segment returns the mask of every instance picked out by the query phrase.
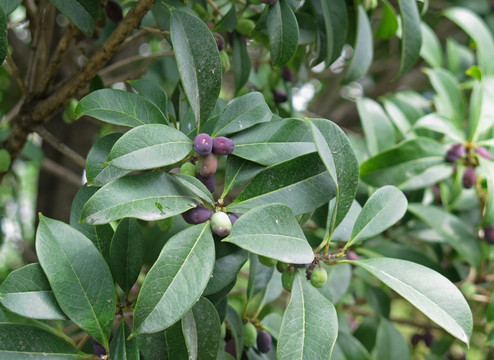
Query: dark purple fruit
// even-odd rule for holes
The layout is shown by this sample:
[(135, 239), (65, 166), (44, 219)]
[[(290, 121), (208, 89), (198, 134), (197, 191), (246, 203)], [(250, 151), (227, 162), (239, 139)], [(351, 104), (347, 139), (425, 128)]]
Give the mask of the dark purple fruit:
[(213, 33), (219, 51), (221, 51), (225, 49), (225, 41), (223, 37), (218, 33)]
[(214, 213), (211, 219), (211, 228), (214, 233), (222, 237), (227, 237), (230, 233), (232, 228), (232, 224), (227, 214), (223, 212), (219, 211)]
[(216, 156), (212, 153), (209, 154), (204, 156), (199, 156), (199, 161), (198, 159), (199, 167), (199, 172), (202, 177), (206, 177), (212, 175), (216, 173), (217, 169), (218, 162)]
[(276, 103), (282, 103), (287, 101), (287, 96), (285, 91), (275, 89), (275, 90), (272, 91), (275, 104)]
[(195, 151), (200, 155), (207, 155), (211, 153), (212, 151), (213, 142), (211, 138), (208, 134), (202, 133), (195, 137), (193, 145)]
[(228, 213), (228, 216), (232, 224), (233, 225), (236, 221), (238, 218), (238, 216), (234, 214), (230, 213), (229, 215)]
[(422, 341), (422, 335), (417, 333), (414, 333), (411, 338), (411, 344), (413, 347), (417, 346), (420, 341), (421, 339)]
[(426, 346), (430, 348), (434, 342), (435, 339), (434, 338), (433, 334), (430, 332), (428, 331), (423, 335), (423, 339)]
[(216, 154), (221, 155), (228, 155), (232, 153), (234, 149), (234, 144), (232, 140), (226, 137), (220, 137), (222, 136), (214, 138), (213, 141), (213, 147), (212, 151)]
[(484, 239), (490, 244), (494, 244), (494, 226), (490, 225), (485, 227), (484, 226), (483, 232), (484, 230)]
[(199, 174), (196, 175), (196, 176), (206, 187), (211, 193), (213, 193), (215, 189), (215, 176), (214, 174), (209, 176), (204, 177)]
[(472, 188), (474, 185), (476, 181), (476, 174), (475, 169), (471, 167), (467, 167), (463, 175), (463, 187), (467, 189)]
[(475, 150), (476, 153), (481, 156), (489, 160), (492, 160), (492, 157), (489, 151), (484, 147), (477, 147)]
[(195, 208), (190, 209), (183, 213), (182, 214), (183, 219), (188, 223), (191, 224), (198, 224), (202, 223), (206, 221), (211, 217), (212, 211), (202, 206), (198, 206)]
[(112, 0), (109, 0), (105, 8), (105, 11), (108, 18), (114, 22), (119, 22), (123, 19), (123, 14), (122, 9), (118, 3)]
[(258, 350), (262, 353), (268, 353), (270, 350), (272, 346), (272, 338), (270, 334), (268, 332), (264, 331), (260, 331), (257, 336), (257, 344)]
[(271, 5), (275, 4), (277, 0), (261, 0), (261, 2), (266, 4)]
[(236, 350), (235, 343), (232, 337), (226, 344), (225, 348), (225, 352), (226, 352), (231, 355), (236, 359)]
[(100, 357), (107, 354), (106, 351), (106, 349), (100, 344), (96, 342), (93, 345), (93, 350), (94, 354)]
[(461, 158), (465, 155), (465, 148), (462, 144), (458, 143), (454, 143), (448, 151), (446, 155), (445, 160), (447, 162), (454, 162)]
[(282, 76), (284, 80), (289, 82), (293, 82), (295, 81), (295, 77), (294, 74), (291, 69), (287, 66), (283, 66), (281, 70), (282, 70)]

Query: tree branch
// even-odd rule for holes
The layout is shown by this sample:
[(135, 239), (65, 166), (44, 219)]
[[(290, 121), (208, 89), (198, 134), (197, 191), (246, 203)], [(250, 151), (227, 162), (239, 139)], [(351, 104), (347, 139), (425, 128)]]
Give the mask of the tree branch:
[(47, 143), (48, 143), (55, 149), (73, 161), (78, 165), (83, 168), (85, 168), (85, 160), (84, 158), (62, 142), (61, 140), (56, 137), (45, 128), (43, 126), (39, 126), (34, 129)]
[(77, 175), (68, 169), (51, 160), (45, 157), (42, 164), (42, 170), (46, 171), (58, 177), (69, 184), (73, 185), (78, 188), (82, 186), (82, 181), (81, 177)]
[(27, 91), (24, 83), (20, 75), (16, 65), (11, 56), (8, 52), (6, 58), (6, 59), (12, 73), (12, 75), (16, 81), (24, 97), (27, 97)]

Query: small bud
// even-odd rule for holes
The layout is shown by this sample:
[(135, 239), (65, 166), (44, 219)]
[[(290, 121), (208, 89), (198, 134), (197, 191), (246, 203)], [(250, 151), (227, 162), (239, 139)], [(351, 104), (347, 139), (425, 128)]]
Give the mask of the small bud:
[(248, 322), (244, 325), (244, 345), (247, 347), (251, 347), (256, 343), (257, 333), (257, 329), (252, 323)]
[(221, 51), (225, 49), (225, 41), (222, 35), (218, 33), (214, 33), (213, 35), (214, 37), (219, 51)]
[(416, 347), (420, 341), (421, 339), (422, 341), (422, 335), (418, 334), (419, 333), (414, 333), (411, 338), (411, 345), (414, 347)]
[(355, 252), (351, 251), (350, 251), (346, 254), (346, 258), (349, 260), (360, 260), (360, 258)]
[(446, 155), (445, 160), (447, 162), (456, 162), (456, 161), (464, 156), (466, 152), (465, 148), (462, 144), (458, 143), (454, 143), (448, 151)]
[(429, 331), (428, 331), (423, 335), (423, 339), (426, 346), (430, 348), (434, 342), (435, 339), (434, 338), (433, 334)]
[(258, 333), (257, 340), (257, 344), (258, 350), (262, 353), (268, 353), (270, 350), (272, 346), (272, 338), (270, 334), (266, 331), (261, 331)]
[(467, 167), (463, 175), (463, 184), (464, 188), (468, 189), (473, 187), (476, 181), (476, 174), (475, 169), (471, 167)]
[(181, 171), (180, 168), (176, 167), (177, 168), (172, 168), (169, 172), (169, 173), (173, 173), (177, 174), (182, 172)]
[(475, 150), (476, 153), (481, 156), (489, 160), (492, 160), (492, 157), (490, 153), (487, 148), (483, 147), (477, 147)]
[(289, 82), (293, 82), (295, 81), (295, 77), (294, 74), (291, 69), (287, 66), (283, 66), (281, 70), (282, 70), (282, 76), (284, 80)]

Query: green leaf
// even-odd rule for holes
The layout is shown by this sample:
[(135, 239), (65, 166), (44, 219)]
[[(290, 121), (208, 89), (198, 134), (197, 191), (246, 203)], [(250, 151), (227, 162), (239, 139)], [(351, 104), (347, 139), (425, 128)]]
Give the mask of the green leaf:
[(291, 8), (286, 0), (277, 0), (274, 4), (269, 6), (267, 17), (267, 27), (270, 43), (270, 52), (273, 66), (281, 66), (286, 64), (293, 56), (298, 45), (299, 33), (297, 20)]
[(446, 278), (440, 274), (424, 266), (403, 260), (386, 258), (374, 258), (364, 260), (354, 261), (348, 260), (344, 261), (363, 268), (383, 282), (403, 297), (433, 321), (453, 336), (468, 344), (473, 324), (472, 315), (467, 302), (457, 287)]
[(492, 99), (494, 95), (494, 77), (490, 76), (483, 76), (480, 83), (476, 83), (473, 88), (470, 100), (468, 126), (468, 140), (473, 143), (478, 141), (478, 139), (486, 135), (488, 130), (492, 128), (494, 124), (494, 116), (492, 113), (493, 100)]
[(340, 264), (337, 266), (329, 266), (325, 264), (321, 264), (323, 268), (325, 268), (328, 274), (328, 279), (326, 283), (323, 287), (318, 289), (319, 292), (328, 299), (331, 303), (336, 304), (341, 300), (348, 290), (352, 279), (352, 270), (350, 265), (346, 264)]
[(103, 166), (107, 159), (111, 149), (115, 143), (123, 134), (117, 133), (113, 133), (100, 138), (91, 148), (87, 156), (86, 163), (86, 177), (89, 185), (102, 186), (130, 172), (129, 171), (123, 170), (110, 165)]
[(55, 335), (51, 333), (36, 327), (25, 325), (9, 323), (0, 323), (0, 358), (7, 360), (16, 360), (33, 359), (37, 357), (39, 359), (58, 359), (62, 360), (81, 359), (87, 359), (88, 355), (81, 352), (75, 347)]
[(160, 331), (172, 325), (178, 320), (196, 303), (206, 286), (212, 273), (215, 259), (214, 248), (214, 243), (208, 222), (189, 227), (175, 235), (167, 241), (154, 265), (148, 273), (141, 288), (135, 309), (133, 334), (148, 333)]
[(75, 110), (75, 115), (79, 118), (84, 115), (91, 116), (105, 122), (116, 125), (134, 127), (146, 124), (166, 124), (167, 120), (160, 109), (154, 103), (139, 95), (134, 93), (112, 89), (100, 89), (89, 94), (80, 100)]
[(376, 360), (387, 359), (401, 359), (406, 360), (410, 359), (410, 353), (408, 345), (402, 334), (400, 332), (392, 323), (385, 318), (381, 318), (377, 332), (376, 343), (372, 359)]
[(416, 136), (413, 130), (411, 130), (411, 121), (407, 115), (404, 109), (400, 108), (394, 101), (388, 98), (384, 98), (381, 100), (388, 118), (394, 126), (399, 133), (395, 133), (397, 136), (397, 138), (412, 138)]
[(216, 124), (212, 137), (224, 136), (244, 130), (256, 124), (271, 121), (272, 113), (269, 107), (266, 103), (262, 94), (258, 92), (252, 92), (234, 99), (228, 103), (221, 115), (219, 120)]
[(40, 221), (36, 236), (36, 251), (40, 264), (44, 271), (59, 305), (65, 314), (76, 324), (107, 348), (116, 307), (116, 300), (112, 277), (109, 268), (101, 255), (90, 240), (80, 233), (64, 223), (40, 215)]
[(167, 218), (181, 213), (200, 204), (200, 202), (191, 191), (182, 185), (175, 177), (163, 172), (148, 172), (121, 178), (103, 186), (91, 197), (82, 210), (81, 221), (90, 224), (104, 224), (125, 217), (133, 217), (144, 220), (151, 221)]
[(138, 79), (129, 81), (130, 85), (142, 96), (149, 100), (160, 109), (163, 115), (166, 119), (166, 123), (169, 124), (168, 115), (168, 97), (166, 93), (163, 89), (158, 83), (145, 79)]
[(378, 102), (369, 98), (362, 98), (357, 101), (357, 108), (364, 133), (369, 154), (373, 156), (395, 145), (395, 134), (393, 126), (388, 116)]
[(321, 4), (326, 34), (326, 44), (327, 52), (326, 65), (328, 66), (332, 64), (340, 55), (346, 40), (348, 28), (348, 17), (346, 5), (344, 0), (334, 0), (328, 1), (324, 0), (319, 3)]
[(466, 140), (463, 131), (459, 130), (449, 119), (436, 113), (431, 113), (424, 116), (417, 120), (413, 127), (415, 129), (426, 129), (434, 131), (442, 134), (457, 142), (463, 142)]
[(403, 142), (363, 162), (360, 167), (360, 174), (361, 180), (372, 186), (380, 187), (389, 184), (400, 187), (404, 186), (414, 178), (420, 175), (432, 166), (444, 164), (444, 159), (445, 151), (439, 143), (433, 140), (426, 138), (417, 137)]
[(338, 333), (337, 341), (334, 348), (332, 360), (370, 360), (370, 357), (365, 347), (355, 337), (348, 333), (340, 330)]
[(8, 48), (7, 29), (7, 17), (2, 7), (0, 7), (0, 63), (3, 63), (8, 53)]
[(0, 0), (0, 5), (3, 9), (5, 14), (8, 15), (12, 13), (22, 2), (22, 0)]
[(462, 28), (475, 42), (478, 55), (477, 55), (479, 64), (483, 72), (487, 75), (494, 75), (494, 64), (492, 60), (494, 57), (494, 40), (490, 29), (480, 17), (470, 10), (464, 7), (450, 7), (443, 11), (443, 15), (445, 16)]
[(235, 28), (237, 24), (236, 10), (234, 6), (232, 6), (230, 10), (220, 19), (212, 29), (212, 31), (217, 32), (233, 31)]
[(268, 122), (259, 124), (247, 130), (234, 135), (231, 138), (235, 144), (235, 148), (233, 154), (248, 160), (267, 166), (277, 164), (295, 157), (316, 151), (312, 138), (310, 128), (305, 121), (298, 119), (284, 119), (274, 120)]
[(401, 32), (402, 32), (400, 69), (399, 69), (397, 77), (408, 71), (413, 65), (419, 57), (422, 44), (421, 25), (420, 15), (415, 0), (398, 0), (402, 26)]
[(180, 360), (189, 360), (187, 346), (182, 329), (182, 320), (180, 320), (168, 328), (164, 331), (166, 340), (167, 359)]
[(245, 85), (249, 78), (251, 67), (251, 62), (249, 54), (247, 50), (246, 44), (241, 35), (234, 31), (233, 36), (232, 62), (235, 90), (237, 92)]
[(380, 20), (376, 32), (376, 37), (382, 39), (386, 40), (395, 35), (397, 31), (399, 26), (396, 13), (394, 9), (387, 0), (383, 0), (382, 3), (382, 12)]
[(426, 24), (423, 21), (421, 24), (422, 42), (420, 51), (420, 55), (427, 63), (431, 68), (440, 67), (443, 65), (443, 51), (441, 45), (437, 36), (435, 32)]
[(136, 336), (137, 342), (138, 347), (140, 351), (141, 357), (146, 360), (169, 360), (167, 356), (166, 340), (164, 331), (148, 334), (141, 334)]
[(216, 43), (212, 34), (204, 22), (197, 17), (190, 14), (184, 11), (173, 9), (171, 19), (171, 38), (180, 75), (184, 91), (194, 114), (198, 130), (200, 128), (200, 124), (206, 121), (211, 114), (215, 106), (221, 87), (222, 70), (220, 57)]
[(159, 124), (148, 124), (130, 130), (117, 140), (111, 150), (107, 160), (108, 164), (125, 170), (143, 170), (157, 168), (176, 163), (186, 157), (192, 149), (192, 142), (186, 135), (170, 126)]
[(120, 221), (116, 229), (111, 243), (110, 252), (110, 268), (114, 279), (120, 286), (127, 295), (138, 278), (140, 272), (143, 260), (143, 243), (142, 234), (138, 222), (132, 218), (125, 218)]
[(189, 175), (180, 174), (180, 173), (176, 174), (172, 173), (171, 175), (179, 182), (188, 189), (205, 202), (210, 204), (213, 209), (214, 207), (214, 199), (212, 194), (199, 179)]
[(314, 140), (318, 153), (332, 179), (336, 189), (336, 204), (332, 210), (332, 214), (331, 233), (339, 225), (349, 211), (356, 194), (359, 180), (359, 172), (358, 163), (351, 145), (348, 139), (342, 130), (334, 123), (328, 120), (322, 119), (309, 119)]
[(218, 314), (215, 308), (211, 302), (205, 298), (201, 297), (197, 303), (187, 312), (182, 321), (182, 329), (189, 353), (189, 358), (201, 360), (215, 360), (217, 359), (221, 338), (220, 322)]
[(494, 164), (492, 161), (479, 157), (480, 168), (485, 174), (485, 179), (487, 183), (487, 193), (485, 197), (485, 212), (483, 215), (483, 224), (488, 225), (494, 223)]
[(94, 1), (90, 2), (84, 2), (76, 0), (50, 0), (56, 8), (72, 22), (83, 32), (90, 37), (93, 35), (95, 24), (95, 19), (93, 15), (94, 9), (89, 7), (96, 5), (96, 12), (98, 8), (98, 3)]
[(228, 324), (232, 334), (232, 337), (234, 340), (236, 352), (236, 359), (239, 360), (241, 359), (244, 346), (243, 324), (240, 316), (234, 308), (230, 305), (228, 305), (227, 308), (225, 320)]
[(312, 249), (308, 243), (303, 232), (289, 207), (285, 205), (276, 203), (256, 207), (242, 215), (235, 223), (229, 236), (222, 241), (233, 243), (242, 248), (256, 254), (272, 258), (289, 263), (299, 263), (303, 264), (310, 263), (314, 257)]
[(221, 198), (224, 198), (231, 190), (240, 185), (246, 182), (252, 178), (265, 168), (264, 166), (255, 163), (232, 155), (228, 155), (227, 160), (225, 174), (225, 181), (223, 193)]
[(27, 265), (10, 273), (0, 286), (0, 303), (9, 310), (15, 313), (29, 318), (53, 320), (65, 320), (66, 317), (57, 303), (47, 279), (39, 264), (36, 263)]
[(357, 14), (357, 30), (356, 39), (353, 50), (353, 55), (343, 81), (345, 84), (361, 78), (366, 74), (372, 62), (373, 56), (373, 46), (372, 31), (369, 19), (362, 5), (359, 4)]
[(133, 338), (129, 340), (127, 339), (130, 333), (130, 330), (123, 319), (122, 320), (118, 329), (115, 337), (112, 341), (110, 345), (110, 354), (113, 359), (132, 360), (139, 360), (139, 350), (137, 346), (137, 339)]
[(350, 239), (345, 247), (351, 246), (357, 242), (376, 236), (393, 225), (402, 218), (406, 211), (408, 202), (404, 194), (394, 186), (384, 186), (377, 190), (366, 202), (356, 220)]
[(304, 155), (268, 168), (257, 174), (247, 185), (234, 201), (227, 207), (228, 211), (243, 213), (259, 205), (276, 202), (285, 204), (289, 206), (296, 216), (313, 210), (329, 201), (335, 194), (334, 184), (324, 165), (321, 161), (317, 153)]
[(331, 358), (331, 354), (336, 341), (338, 330), (338, 323), (336, 311), (332, 303), (319, 293), (297, 270), (295, 276), (293, 283), (290, 302), (283, 317), (277, 349), (277, 359), (326, 359)]
[(408, 204), (408, 210), (428, 225), (443, 237), (446, 242), (450, 245), (460, 254), (463, 259), (476, 268), (480, 265), (481, 259), (481, 255), (477, 239), (471, 225), (466, 223), (456, 216), (438, 207), (419, 204), (415, 203)]

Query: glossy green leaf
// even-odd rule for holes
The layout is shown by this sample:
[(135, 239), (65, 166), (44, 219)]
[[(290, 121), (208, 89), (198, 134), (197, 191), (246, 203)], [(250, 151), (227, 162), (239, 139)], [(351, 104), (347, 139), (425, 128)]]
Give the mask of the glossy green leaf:
[(228, 324), (232, 334), (232, 337), (234, 340), (236, 351), (236, 359), (239, 360), (241, 359), (244, 346), (243, 324), (240, 316), (234, 308), (230, 304), (227, 307), (226, 315), (225, 319)]
[(170, 126), (159, 124), (148, 124), (130, 130), (117, 140), (111, 150), (107, 161), (109, 165), (128, 170), (143, 170), (157, 168), (176, 163), (186, 157), (188, 153), (192, 150), (192, 142), (186, 135)]
[(189, 175), (180, 174), (173, 174), (172, 172), (171, 176), (172, 176), (185, 187), (206, 203), (210, 204), (213, 209), (214, 207), (214, 199), (212, 194), (199, 179)]
[(160, 109), (153, 103), (145, 98), (134, 93), (111, 89), (100, 89), (89, 94), (82, 99), (78, 104), (75, 111), (77, 118), (85, 115), (93, 117), (105, 122), (116, 125), (134, 127), (146, 124), (166, 124), (167, 120)]
[(45, 359), (57, 359), (61, 360), (84, 359), (88, 359), (88, 354), (84, 354), (75, 347), (62, 339), (51, 333), (33, 326), (0, 322), (0, 357), (4, 360)]
[(121, 178), (103, 186), (91, 197), (82, 210), (81, 221), (90, 224), (103, 224), (125, 217), (132, 217), (150, 221), (162, 219), (176, 215), (200, 204), (200, 202), (191, 191), (182, 185), (172, 176), (163, 172), (148, 172)]
[(111, 243), (110, 252), (110, 268), (114, 279), (120, 286), (127, 295), (138, 278), (140, 272), (143, 260), (143, 240), (141, 231), (138, 222), (132, 218), (125, 218), (120, 221), (116, 229)]
[(0, 0), (0, 5), (3, 9), (5, 14), (8, 15), (12, 13), (22, 2), (22, 0)]
[(182, 329), (182, 320), (180, 320), (168, 328), (164, 331), (166, 340), (167, 359), (185, 360), (189, 359), (187, 347)]
[(256, 254), (272, 258), (289, 263), (299, 263), (303, 264), (310, 263), (314, 257), (312, 249), (308, 243), (303, 232), (289, 207), (285, 205), (276, 203), (256, 207), (242, 215), (235, 223), (231, 233), (224, 241), (233, 243), (242, 248)]
[(393, 147), (363, 162), (360, 167), (360, 179), (370, 185), (378, 187), (390, 184), (399, 187), (406, 185), (413, 178), (420, 175), (432, 166), (443, 164), (444, 160), (445, 151), (441, 144), (431, 139), (419, 137), (404, 141)]
[(277, 349), (277, 359), (326, 359), (330, 358), (335, 344), (338, 332), (338, 323), (336, 311), (332, 303), (319, 293), (297, 270), (295, 276), (293, 283), (290, 302), (284, 313)]
[(279, 119), (259, 124), (247, 130), (234, 135), (231, 138), (235, 144), (235, 148), (233, 154), (242, 158), (267, 166), (276, 164), (293, 158), (302, 155), (316, 151), (312, 138), (310, 128), (305, 121), (298, 119)]
[(413, 127), (415, 129), (426, 129), (434, 131), (442, 134), (457, 142), (463, 142), (466, 140), (463, 131), (459, 130), (449, 119), (436, 113), (431, 113), (424, 116), (417, 120)]
[(259, 205), (266, 204), (270, 204), (276, 202), (285, 204), (289, 206), (296, 216), (313, 210), (329, 201), (335, 194), (335, 188), (332, 180), (324, 165), (321, 161), (317, 153), (304, 155), (268, 168), (262, 171), (255, 176), (231, 204), (227, 206), (228, 211), (243, 213)]
[(478, 61), (481, 68), (486, 75), (494, 75), (494, 64), (492, 60), (494, 57), (494, 40), (491, 31), (485, 22), (476, 14), (470, 10), (464, 7), (450, 7), (443, 11), (443, 15), (450, 19), (463, 29), (475, 42), (477, 44), (476, 48), (478, 53)]
[(340, 264), (337, 266), (329, 266), (321, 263), (323, 268), (325, 268), (328, 274), (328, 279), (326, 283), (322, 288), (317, 290), (330, 301), (334, 304), (337, 304), (346, 293), (348, 291), (352, 277), (352, 270), (350, 265), (346, 264)]
[(427, 63), (431, 68), (440, 67), (443, 65), (443, 51), (441, 45), (437, 36), (435, 32), (426, 24), (423, 21), (421, 24), (422, 42), (420, 51), (420, 55)]
[(492, 161), (479, 157), (480, 168), (485, 175), (485, 179), (487, 184), (487, 194), (485, 197), (485, 212), (483, 215), (483, 224), (494, 224), (494, 164)]
[(233, 5), (230, 10), (220, 19), (212, 29), (212, 31), (217, 32), (233, 31), (237, 24), (236, 8)]
[(110, 347), (110, 354), (113, 359), (132, 360), (140, 360), (139, 351), (137, 345), (137, 341), (135, 337), (129, 340), (127, 339), (130, 334), (130, 330), (123, 318), (115, 336), (112, 340)]
[(345, 0), (333, 0), (329, 1), (323, 0), (319, 3), (321, 4), (326, 33), (326, 44), (327, 52), (326, 65), (328, 66), (334, 62), (340, 55), (346, 40), (349, 22)]
[(411, 138), (415, 137), (415, 133), (411, 128), (412, 123), (403, 109), (399, 106), (392, 100), (387, 98), (381, 99), (384, 109), (388, 116), (388, 118), (394, 126), (397, 131), (395, 134), (398, 140), (399, 139)]
[(293, 56), (298, 45), (299, 33), (297, 20), (292, 9), (286, 0), (279, 0), (269, 7), (267, 17), (267, 26), (270, 43), (270, 52), (273, 66), (281, 66), (287, 63)]
[(195, 304), (189, 312), (187, 312), (182, 320), (182, 329), (189, 353), (189, 358), (201, 360), (215, 360), (217, 359), (221, 338), (220, 322), (218, 314), (215, 308), (211, 302), (205, 298), (201, 297)]
[(473, 143), (478, 141), (478, 139), (486, 135), (490, 129), (494, 126), (494, 116), (492, 111), (494, 104), (493, 100), (494, 92), (494, 77), (490, 76), (483, 76), (480, 83), (476, 83), (473, 88), (470, 100), (468, 128), (468, 140)]
[(125, 170), (117, 168), (111, 165), (103, 166), (107, 159), (111, 149), (115, 143), (123, 134), (117, 133), (113, 133), (100, 138), (91, 148), (87, 156), (86, 163), (86, 177), (89, 185), (102, 186), (111, 181), (123, 176), (129, 172)]
[(136, 336), (138, 346), (141, 356), (145, 360), (168, 360), (166, 344), (165, 332), (161, 331), (156, 333), (144, 334), (140, 334)]
[(333, 353), (332, 360), (370, 360), (370, 355), (366, 349), (355, 337), (348, 333), (343, 331), (339, 331), (337, 341), (335, 345)]
[(382, 3), (382, 12), (379, 24), (376, 31), (376, 37), (383, 39), (389, 39), (390, 37), (395, 35), (398, 29), (399, 23), (398, 25), (397, 15), (394, 9), (387, 0), (383, 0)]
[(319, 155), (332, 179), (336, 189), (336, 194), (335, 198), (336, 204), (331, 207), (332, 216), (331, 225), (331, 233), (340, 224), (349, 210), (355, 197), (357, 190), (359, 178), (359, 173), (358, 162), (349, 140), (339, 126), (329, 120), (323, 119), (309, 119), (314, 140)]
[(390, 359), (401, 359), (406, 360), (410, 359), (410, 351), (406, 340), (397, 328), (389, 321), (385, 318), (381, 318), (377, 332), (376, 343), (372, 358), (373, 360)]
[(345, 247), (351, 246), (357, 242), (376, 236), (393, 225), (402, 218), (406, 211), (408, 202), (404, 194), (394, 186), (384, 186), (377, 190), (366, 202), (356, 220), (350, 239)]
[(246, 182), (252, 178), (265, 168), (264, 166), (255, 163), (235, 156), (230, 154), (227, 159), (225, 174), (225, 181), (223, 193), (221, 197), (224, 198), (231, 190), (240, 185)]
[(148, 273), (141, 288), (135, 309), (133, 334), (156, 332), (165, 329), (173, 324), (179, 319), (196, 303), (206, 286), (212, 273), (215, 259), (213, 239), (208, 222), (189, 227), (177, 234), (167, 241), (154, 265)]
[(400, 10), (401, 20), (401, 32), (402, 32), (400, 68), (398, 74), (398, 76), (404, 73), (410, 69), (419, 57), (422, 44), (421, 27), (420, 15), (415, 0), (399, 0), (398, 2)]
[(36, 236), (36, 251), (40, 264), (44, 271), (59, 305), (65, 314), (75, 323), (107, 348), (116, 307), (116, 300), (112, 277), (106, 262), (90, 240), (80, 233), (64, 223), (40, 215), (40, 221)]
[(98, 2), (94, 1), (86, 1), (84, 2), (76, 0), (51, 0), (52, 4), (82, 31), (87, 35), (91, 37), (93, 34), (95, 25), (95, 21), (94, 10), (98, 11)]
[(395, 134), (393, 126), (388, 116), (378, 102), (369, 98), (362, 98), (357, 101), (357, 108), (364, 133), (369, 154), (372, 156), (395, 145)]
[(344, 83), (348, 83), (361, 78), (366, 74), (372, 62), (373, 56), (373, 46), (372, 31), (369, 19), (365, 10), (362, 5), (359, 4), (357, 14), (357, 28), (356, 39), (353, 50), (353, 55), (350, 61), (350, 64), (343, 80)]
[(171, 19), (171, 38), (183, 88), (193, 112), (199, 130), (200, 124), (206, 121), (211, 114), (215, 106), (220, 91), (222, 70), (220, 57), (216, 43), (211, 32), (204, 22), (197, 17), (184, 11), (173, 9)]
[(149, 100), (158, 107), (161, 111), (163, 115), (167, 120), (166, 122), (168, 123), (168, 97), (166, 93), (163, 89), (159, 84), (153, 81), (147, 79), (129, 80), (130, 85), (142, 96)]
[(241, 35), (234, 31), (233, 36), (232, 63), (235, 89), (236, 93), (245, 85), (249, 78), (251, 67), (251, 62), (249, 54), (247, 50), (246, 44)]
[(270, 120), (272, 116), (272, 113), (269, 107), (266, 103), (262, 94), (258, 92), (252, 92), (234, 99), (228, 103), (221, 115), (219, 120), (216, 124), (212, 137), (225, 136), (248, 128), (256, 124), (266, 122)]
[(455, 249), (462, 257), (466, 261), (474, 267), (479, 267), (481, 260), (481, 255), (477, 239), (471, 225), (464, 222), (463, 220), (439, 207), (423, 205), (415, 203), (408, 204), (408, 210), (428, 225), (443, 237), (445, 241)]
[(3, 63), (8, 53), (7, 24), (8, 20), (7, 19), (6, 13), (4, 11), (2, 7), (0, 7), (0, 63)]
[(66, 318), (56, 301), (48, 281), (42, 269), (39, 264), (36, 263), (25, 266), (10, 273), (0, 286), (0, 303), (9, 310), (15, 313), (29, 318), (53, 320), (65, 320)]
[(403, 297), (438, 325), (455, 337), (468, 344), (473, 325), (472, 315), (468, 304), (457, 287), (446, 278), (440, 274), (424, 266), (403, 260), (386, 258), (375, 258), (356, 261), (345, 260), (345, 261), (365, 269)]

